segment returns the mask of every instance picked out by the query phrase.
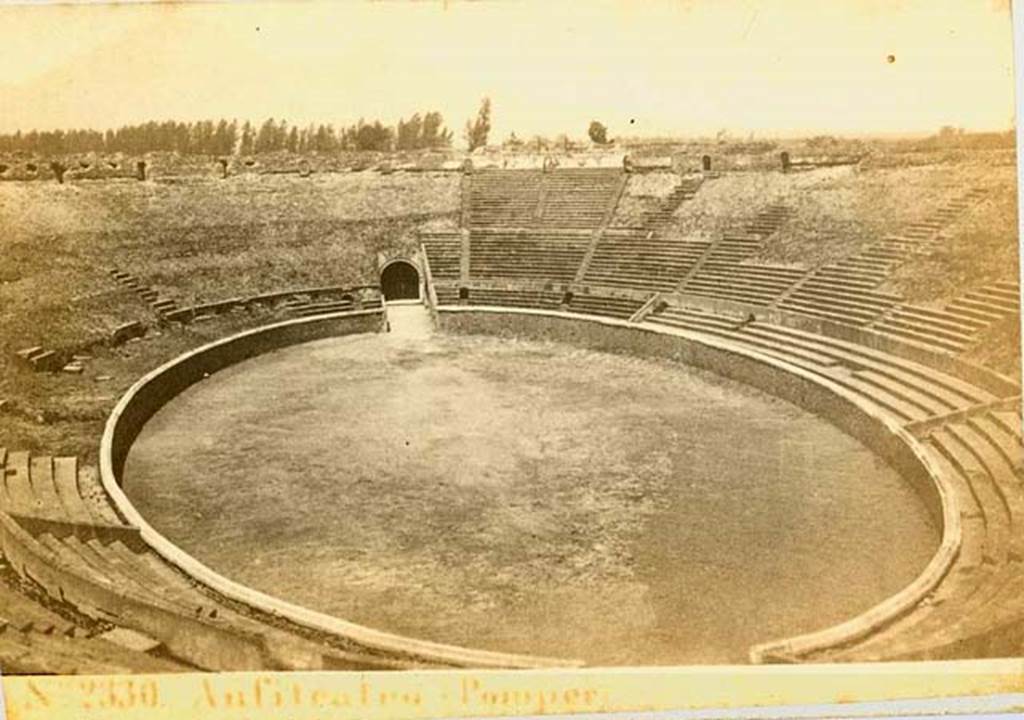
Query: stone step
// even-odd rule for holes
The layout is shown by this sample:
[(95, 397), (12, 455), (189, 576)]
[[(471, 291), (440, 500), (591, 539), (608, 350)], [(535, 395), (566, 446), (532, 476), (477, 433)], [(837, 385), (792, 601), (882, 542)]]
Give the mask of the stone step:
[(82, 498), (78, 486), (78, 477), (77, 457), (57, 457), (53, 459), (53, 481), (58, 499), (65, 515), (70, 522), (84, 524), (96, 522)]
[(816, 282), (820, 284), (833, 284), (840, 288), (865, 289), (876, 287), (885, 276), (881, 273), (858, 270), (851, 270), (840, 267), (833, 268), (822, 268), (813, 273), (809, 282)]
[(832, 343), (822, 336), (801, 337), (778, 331), (773, 325), (752, 324), (744, 329), (745, 334), (775, 338), (797, 348), (803, 348), (827, 355), (837, 364), (842, 364), (856, 371), (867, 370), (931, 398), (937, 405), (950, 411), (970, 407), (977, 403), (977, 398), (969, 393), (967, 384), (958, 381), (951, 383), (938, 375), (924, 375), (919, 371), (908, 369), (907, 365), (894, 363), (891, 356), (875, 351), (864, 351), (857, 345)]
[(3, 510), (14, 514), (32, 515), (36, 508), (36, 500), (31, 488), (30, 473), (31, 455), (25, 451), (11, 451), (7, 456), (4, 471), (4, 493), (3, 497), (4, 505)]
[(891, 306), (886, 302), (854, 294), (844, 295), (828, 290), (804, 285), (799, 288), (790, 295), (788, 299), (799, 300), (824, 306), (870, 314), (875, 318)]
[(84, 543), (73, 534), (60, 538), (44, 533), (35, 538), (40, 546), (47, 549), (66, 570), (90, 584), (108, 588), (116, 587), (119, 595), (129, 600), (174, 614), (188, 617), (194, 613), (194, 609), (176, 602), (173, 598), (168, 596), (167, 589), (143, 585), (131, 574), (126, 574), (113, 564), (98, 556), (94, 548)]
[(977, 459), (963, 443), (962, 435), (951, 432), (947, 425), (931, 432), (930, 437), (933, 445), (951, 464), (964, 480), (985, 520), (986, 532), (984, 551), (984, 559), (987, 564), (997, 565), (1003, 563), (1008, 559), (1008, 553), (1010, 530), (1010, 521), (995, 485)]
[(981, 324), (982, 327), (986, 327), (992, 323), (1001, 319), (1002, 315), (993, 312), (980, 310), (966, 305), (958, 304), (960, 301), (956, 301), (946, 306), (945, 312), (955, 316), (964, 318), (965, 322), (971, 320)]
[(1005, 434), (1016, 439), (1016, 444), (1021, 444), (1022, 425), (1020, 409), (1018, 408), (1014, 410), (995, 410), (991, 412), (991, 417), (1003, 430)]
[(669, 307), (659, 313), (655, 313), (647, 317), (648, 321), (680, 327), (701, 329), (708, 328), (731, 331), (737, 323), (709, 313), (703, 313), (698, 311), (675, 307)]
[(780, 308), (799, 313), (813, 316), (843, 324), (856, 325), (862, 325), (871, 319), (872, 315), (857, 314), (836, 310), (831, 308), (790, 299), (785, 299), (778, 304)]
[(821, 295), (835, 297), (839, 299), (854, 299), (882, 306), (894, 306), (902, 300), (900, 296), (857, 287), (846, 287), (841, 283), (816, 278), (812, 278), (801, 286), (800, 290), (806, 289), (811, 292)]
[(64, 512), (62, 504), (57, 494), (54, 482), (54, 472), (53, 457), (44, 455), (33, 455), (30, 460), (29, 477), (33, 495), (36, 502), (36, 515), (41, 517), (58, 518), (64, 517)]
[(886, 330), (911, 332), (922, 337), (933, 337), (939, 340), (946, 341), (963, 346), (970, 344), (974, 340), (972, 335), (939, 327), (934, 324), (929, 324), (912, 320), (905, 320), (898, 317), (889, 316), (878, 323), (877, 328)]
[(907, 378), (917, 378), (914, 384), (919, 386), (919, 381), (938, 386), (963, 398), (967, 406), (994, 402), (997, 398), (990, 393), (969, 383), (935, 369), (857, 343), (784, 326), (762, 323), (756, 323), (747, 328), (750, 333), (755, 329), (785, 337), (790, 343), (810, 343), (815, 346), (829, 348), (830, 352), (839, 353), (848, 360), (879, 370), (886, 367), (895, 368)]
[(901, 305), (894, 311), (894, 315), (912, 317), (948, 325), (953, 329), (957, 329), (967, 334), (971, 334), (986, 326), (985, 322), (940, 310), (910, 305)]
[(932, 396), (913, 387), (893, 380), (890, 376), (869, 369), (855, 371), (856, 377), (878, 388), (923, 412), (925, 417), (947, 412), (950, 408), (946, 403), (938, 400)]
[(704, 276), (718, 278), (732, 282), (747, 282), (754, 284), (769, 285), (775, 287), (787, 287), (799, 279), (784, 275), (778, 275), (766, 272), (760, 272), (755, 269), (747, 269), (741, 266), (724, 266), (713, 263), (707, 261), (701, 268), (698, 274)]
[(700, 290), (713, 295), (719, 293), (740, 294), (761, 299), (774, 298), (778, 293), (777, 289), (743, 283), (725, 283), (697, 276), (689, 280), (685, 286), (686, 292), (694, 292)]
[(998, 320), (1007, 315), (1013, 313), (1013, 310), (1000, 305), (996, 305), (986, 300), (980, 300), (969, 297), (955, 299), (947, 308), (953, 310), (962, 311), (967, 310), (972, 311), (980, 316), (986, 316), (992, 320)]
[(1001, 309), (1008, 313), (1019, 312), (1019, 301), (1017, 296), (1003, 292), (984, 290), (979, 290), (965, 294), (967, 299), (983, 303), (987, 303), (993, 306)]
[[(1021, 468), (1024, 461), (1024, 447), (1021, 443), (1020, 435), (1008, 430), (1004, 425), (997, 420), (993, 413), (989, 412), (982, 415), (977, 415), (970, 417), (966, 420), (967, 424), (986, 439), (1000, 456), (1001, 460), (1005, 465), (1009, 477), (1015, 476)], [(1024, 521), (1024, 518), (1018, 517), (1018, 521)]]
[(1011, 528), (1011, 536), (1008, 551), (1012, 558), (1018, 560), (1024, 559), (1024, 535), (1021, 525), (1024, 520), (1024, 498), (1020, 482), (1016, 475), (1014, 463), (1005, 457), (989, 432), (994, 431), (982, 415), (951, 423), (945, 425), (949, 432), (957, 436), (990, 477), (1000, 501), (1008, 517)]
[(97, 524), (116, 525), (125, 525), (123, 519), (118, 515), (108, 497), (100, 479), (98, 471), (95, 467), (77, 463), (76, 481), (79, 495)]
[(913, 341), (952, 353), (959, 353), (966, 349), (968, 343), (949, 339), (924, 331), (908, 329), (897, 326), (881, 324), (872, 328), (879, 333)]
[(777, 358), (791, 362), (798, 361), (823, 368), (834, 366), (836, 361), (827, 355), (816, 352), (790, 347), (784, 343), (768, 338), (760, 338), (746, 335), (736, 329), (737, 322), (724, 322), (702, 317), (698, 314), (674, 309), (653, 320), (685, 329), (693, 329), (711, 333), (751, 347)]

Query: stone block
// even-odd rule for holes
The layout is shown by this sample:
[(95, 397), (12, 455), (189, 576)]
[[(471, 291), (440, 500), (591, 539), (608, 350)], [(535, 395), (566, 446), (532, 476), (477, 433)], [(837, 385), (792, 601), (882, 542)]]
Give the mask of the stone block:
[(140, 321), (132, 321), (122, 324), (115, 328), (111, 334), (110, 340), (111, 344), (115, 346), (120, 345), (133, 338), (140, 337), (145, 334), (146, 330), (145, 326)]
[(40, 353), (31, 359), (31, 363), (34, 370), (39, 371), (56, 371), (61, 365), (60, 359), (55, 351), (49, 350)]
[(31, 362), (32, 359), (43, 352), (43, 348), (39, 346), (33, 346), (18, 351), (15, 353), (17, 357), (26, 362)]
[(102, 639), (134, 651), (146, 653), (161, 648), (163, 643), (145, 634), (127, 628), (117, 627), (98, 636)]

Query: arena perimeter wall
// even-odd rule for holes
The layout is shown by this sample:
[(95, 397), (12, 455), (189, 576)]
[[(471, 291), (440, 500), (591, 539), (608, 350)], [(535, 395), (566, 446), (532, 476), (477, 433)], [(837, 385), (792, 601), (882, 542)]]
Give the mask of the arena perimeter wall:
[[(100, 470), (103, 486), (114, 505), (131, 526), (137, 527), (142, 541), (167, 561), (212, 591), (261, 615), (341, 639), (373, 656), (374, 670), (382, 667), (515, 668), (568, 667), (581, 665), (579, 660), (530, 656), (462, 648), (378, 631), (280, 600), (225, 578), (175, 546), (150, 526), (120, 488), (121, 474), (129, 449), (147, 421), (165, 404), (190, 386), (221, 369), (276, 349), (324, 338), (383, 330), (387, 316), (382, 308), (295, 319), (253, 329), (208, 344), (180, 356), (145, 375), (125, 393), (108, 420), (101, 443)], [(210, 658), (236, 657), (228, 669), (264, 667), (257, 658), (263, 647), (243, 657), (237, 648), (252, 649), (245, 644), (244, 634), (230, 628), (224, 638), (211, 640), (213, 647), (205, 649)], [(335, 665), (327, 646), (321, 658), (310, 658), (309, 653), (278, 648), (274, 667), (301, 669), (325, 667), (353, 668), (349, 664)], [(181, 635), (206, 638), (207, 634), (183, 626)]]
[[(916, 441), (900, 424), (864, 405), (840, 387), (779, 361), (700, 333), (635, 327), (622, 321), (543, 311), (440, 307), (436, 322), (443, 331), (533, 338), (566, 342), (600, 351), (670, 359), (720, 374), (763, 390), (824, 417), (878, 453), (914, 486), (943, 530), (940, 547), (924, 571), (906, 588), (856, 618), (819, 632), (773, 643), (781, 654), (834, 647), (863, 638), (909, 611), (943, 579), (960, 547), (959, 511), (952, 492), (920, 451)], [(121, 400), (107, 423), (100, 452), (101, 474), (106, 489), (128, 521), (141, 527), (144, 540), (165, 558), (213, 589), (269, 612), (279, 611), (303, 625), (328, 626), (377, 646), (404, 646), (402, 650), (458, 666), (538, 666), (576, 663), (572, 661), (505, 656), (390, 636), (294, 607), (227, 581), (205, 568), (152, 531), (120, 490), (120, 476), (129, 448), (148, 419), (173, 397), (215, 371), (277, 348), (326, 337), (380, 330), (385, 317), (379, 309), (293, 320), (249, 331), (203, 346), (168, 363), (140, 379)], [(768, 659), (754, 655), (755, 662)]]
[(383, 313), (378, 309), (321, 316), (293, 321), (286, 321), (244, 332), (193, 350), (148, 373), (129, 390), (111, 415), (104, 436), (101, 451), (101, 466), (108, 455), (113, 475), (119, 479), (129, 450), (145, 423), (164, 405), (187, 388), (223, 368), (276, 349), (313, 340), (356, 333), (377, 332), (383, 327)]
[(720, 339), (694, 332), (634, 327), (620, 320), (576, 317), (566, 313), (518, 309), (441, 306), (437, 314), (439, 326), (446, 332), (514, 337), (564, 342), (599, 351), (669, 359), (707, 370), (757, 388), (788, 401), (822, 417), (866, 445), (886, 461), (915, 489), (943, 532), (939, 549), (919, 576), (906, 588), (855, 618), (817, 632), (752, 648), (752, 661), (759, 662), (812, 651), (839, 647), (867, 637), (911, 610), (942, 581), (960, 550), (961, 534), (959, 509), (953, 489), (922, 453), (916, 439), (898, 423), (859, 403), (857, 398), (839, 386), (783, 362), (763, 356)]

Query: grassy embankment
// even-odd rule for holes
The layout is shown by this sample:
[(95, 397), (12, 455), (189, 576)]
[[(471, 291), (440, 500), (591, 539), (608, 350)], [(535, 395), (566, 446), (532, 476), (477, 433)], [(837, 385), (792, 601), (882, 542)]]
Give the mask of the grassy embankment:
[[(944, 229), (945, 238), (934, 244), (929, 251), (901, 265), (878, 290), (903, 295), (910, 303), (940, 308), (956, 297), (995, 281), (1015, 281), (1019, 272), (1016, 169), (1008, 164), (988, 165), (978, 162), (941, 163), (896, 167), (842, 167), (786, 174), (780, 172), (727, 174), (706, 183), (695, 198), (678, 210), (669, 231), (679, 236), (711, 238), (740, 225), (760, 208), (779, 201), (796, 212), (769, 241), (764, 249), (746, 262), (780, 264), (810, 268), (854, 254), (877, 239), (899, 231), (904, 225), (926, 218), (930, 213), (972, 188), (987, 189), (987, 196)], [(1020, 326), (1009, 321), (991, 329), (965, 357), (1007, 374), (1020, 376)]]
[(992, 186), (996, 171), (981, 167), (935, 165), (909, 168), (865, 169), (845, 166), (784, 174), (780, 172), (753, 172), (731, 173), (706, 182), (695, 198), (680, 207), (668, 231), (680, 236), (709, 239), (740, 227), (760, 210), (773, 203), (781, 203), (792, 209), (794, 214), (769, 241), (761, 252), (749, 261), (811, 267), (840, 259), (854, 253), (883, 236), (896, 232), (904, 225), (922, 219), (972, 186)]
[[(267, 312), (232, 315), (185, 327), (158, 327), (147, 305), (112, 281), (107, 271), (120, 266), (182, 305), (297, 287), (375, 282), (376, 252), (411, 250), (417, 225), (454, 226), (458, 201), (458, 175), (357, 173), (336, 175), (239, 177), (226, 180), (197, 178), (174, 182), (5, 183), (0, 186), (0, 398), (0, 446), (93, 456), (103, 421), (121, 392), (143, 373), (180, 352), (237, 329), (273, 319)], [(18, 366), (12, 354), (33, 344), (55, 349), (74, 346), (105, 337), (118, 324), (139, 319), (152, 328), (145, 339), (117, 348), (95, 347), (82, 375), (35, 373)]]

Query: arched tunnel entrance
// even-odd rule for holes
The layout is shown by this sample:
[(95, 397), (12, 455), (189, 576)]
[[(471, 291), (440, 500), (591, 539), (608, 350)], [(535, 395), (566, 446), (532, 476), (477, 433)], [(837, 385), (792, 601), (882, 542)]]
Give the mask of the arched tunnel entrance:
[(399, 300), (420, 300), (420, 277), (419, 272), (415, 265), (405, 260), (396, 260), (386, 265), (382, 270), (380, 280), (383, 296), (386, 301)]

